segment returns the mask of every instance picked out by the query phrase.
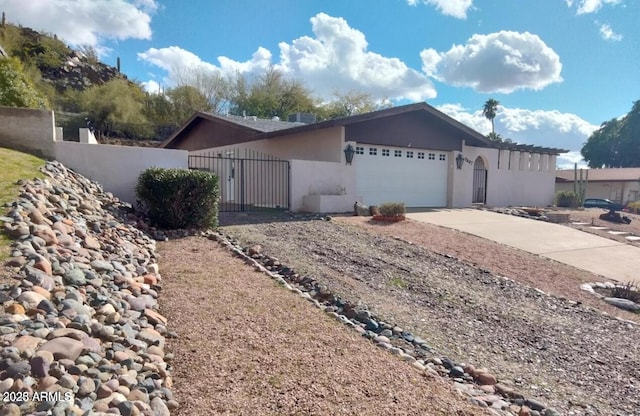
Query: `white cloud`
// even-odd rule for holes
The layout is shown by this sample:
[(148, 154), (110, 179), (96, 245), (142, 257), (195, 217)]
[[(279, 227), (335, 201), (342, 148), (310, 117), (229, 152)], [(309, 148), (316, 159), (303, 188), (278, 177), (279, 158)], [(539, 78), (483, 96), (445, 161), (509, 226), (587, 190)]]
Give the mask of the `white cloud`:
[(567, 153), (559, 155), (556, 160), (556, 165), (557, 169), (573, 169), (576, 163), (578, 164), (578, 168), (586, 168), (587, 164), (579, 151), (572, 151)]
[(161, 91), (161, 86), (157, 81), (153, 80), (148, 80), (150, 81), (141, 82), (141, 85), (143, 89), (147, 92), (151, 94), (159, 94)]
[(536, 35), (525, 32), (500, 31), (500, 32), (484, 35), (475, 34), (463, 45), (455, 45), (448, 51), (439, 53), (432, 49), (425, 49), (420, 53), (425, 73), (442, 82), (457, 86), (468, 86), (479, 92), (490, 92), (509, 93), (522, 89), (540, 90), (550, 84), (562, 81), (561, 72), (562, 66), (559, 56)]
[(328, 16), (322, 12), (310, 19), (315, 38), (306, 36), (293, 40), (290, 45), (284, 42), (280, 43), (280, 62), (276, 67), (300, 79), (304, 79), (307, 84), (317, 95), (327, 98), (336, 90), (346, 91), (355, 89), (370, 93), (374, 98), (405, 99), (417, 101), (436, 97), (436, 92), (432, 84), (424, 74), (410, 68), (398, 58), (390, 58), (367, 50), (368, 45), (364, 33), (350, 27), (345, 19)]
[(437, 10), (443, 14), (461, 19), (466, 19), (468, 9), (472, 7), (473, 3), (473, 0), (407, 0), (408, 4), (414, 6), (421, 2), (430, 5), (435, 6)]
[(566, 0), (567, 5), (571, 8), (576, 2), (578, 6), (576, 13), (577, 15), (584, 14), (596, 13), (602, 6), (607, 4), (611, 5), (615, 5), (620, 4), (622, 0), (581, 0), (577, 1), (571, 0)]
[(193, 53), (177, 46), (171, 46), (164, 48), (151, 48), (146, 51), (137, 54), (139, 59), (162, 69), (166, 71), (167, 75), (163, 80), (164, 85), (170, 87), (177, 85), (182, 80), (188, 79), (199, 74), (234, 75), (239, 72), (246, 75), (261, 74), (271, 65), (271, 53), (264, 48), (260, 48), (255, 52), (250, 60), (243, 62), (237, 62), (225, 57), (218, 57), (219, 65), (212, 64), (202, 60), (200, 57)]
[(138, 53), (138, 58), (167, 71), (172, 79), (182, 71), (190, 68), (207, 71), (218, 72), (219, 68), (214, 65), (201, 60), (198, 56), (191, 52), (183, 49), (177, 46), (172, 46), (164, 48), (151, 48), (144, 52)]
[(326, 99), (330, 99), (335, 91), (347, 91), (356, 90), (368, 93), (375, 99), (404, 99), (419, 101), (436, 97), (436, 92), (429, 78), (418, 71), (408, 68), (406, 64), (397, 58), (389, 58), (367, 50), (368, 45), (364, 34), (356, 29), (351, 28), (345, 20), (320, 13), (311, 19), (314, 37), (304, 36), (294, 40), (290, 43), (280, 42), (280, 63), (272, 63), (272, 53), (261, 46), (248, 61), (240, 62), (224, 56), (218, 57), (217, 64), (208, 63), (200, 59), (197, 55), (176, 46), (158, 49), (153, 48), (138, 54), (139, 59), (168, 71), (167, 84), (171, 85), (185, 68), (200, 68), (225, 75), (232, 75), (238, 72), (242, 74), (260, 74), (271, 65), (297, 79), (303, 80), (306, 86), (311, 89), (316, 96)]
[(159, 4), (153, 0), (38, 0), (32, 0), (10, 1), (4, 0), (0, 2), (0, 7), (6, 14), (7, 18), (10, 22), (56, 34), (66, 42), (74, 46), (88, 44), (99, 48), (102, 39), (113, 39), (122, 40), (131, 38), (138, 39), (150, 39), (152, 35), (150, 24), (151, 20), (151, 14), (157, 10)]
[[(494, 119), (496, 132), (504, 138), (509, 138), (518, 143), (558, 148), (574, 151), (579, 151), (588, 138), (599, 126), (593, 125), (574, 114), (561, 112), (554, 110), (531, 110), (499, 106), (495, 121)], [(471, 112), (457, 104), (448, 104), (437, 107), (439, 110), (483, 134), (488, 134), (491, 130), (491, 123), (482, 114), (481, 109)]]
[(622, 40), (623, 36), (620, 34), (614, 32), (610, 25), (606, 24), (602, 24), (599, 30), (601, 35), (605, 40), (620, 41)]

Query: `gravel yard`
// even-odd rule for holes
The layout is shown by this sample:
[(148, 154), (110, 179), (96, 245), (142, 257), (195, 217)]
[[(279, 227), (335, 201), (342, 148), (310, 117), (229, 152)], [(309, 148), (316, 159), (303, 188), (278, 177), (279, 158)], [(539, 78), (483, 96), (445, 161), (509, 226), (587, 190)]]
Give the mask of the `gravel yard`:
[(380, 225), (361, 217), (337, 217), (330, 221), (292, 217), (285, 214), (279, 218), (250, 215), (221, 216), (222, 229), (246, 245), (261, 244), (265, 253), (276, 257), (302, 274), (310, 275), (344, 298), (364, 304), (380, 318), (408, 329), (428, 341), (437, 354), (480, 367), (485, 367), (498, 376), (500, 382), (552, 406), (565, 414), (632, 415), (640, 408), (640, 336), (637, 325), (612, 317), (616, 316), (638, 322), (638, 315), (618, 310), (579, 290), (579, 283), (599, 280), (594, 276), (567, 266), (456, 231), (411, 221)]
[(277, 286), (265, 275), (257, 272), (214, 242), (201, 237), (190, 237), (159, 244), (163, 282), (162, 310), (180, 337), (169, 341), (168, 347), (175, 355), (173, 376), (175, 397), (182, 404), (172, 415), (373, 415), (452, 415), (465, 416), (489, 414), (465, 401), (444, 378), (427, 376), (332, 319), (308, 302)]
[[(628, 213), (620, 213), (632, 220), (630, 224), (619, 224), (599, 219), (600, 215), (607, 211), (597, 208), (588, 208), (581, 210), (558, 210), (557, 212), (570, 214), (570, 221), (585, 223), (588, 225), (578, 225), (568, 224), (572, 227), (594, 234), (621, 242), (638, 246), (640, 246), (640, 240), (632, 241), (625, 238), (627, 235), (640, 236), (640, 215)], [(607, 227), (609, 230), (598, 230), (591, 228), (591, 226), (602, 227)], [(626, 232), (630, 234), (623, 235), (610, 233), (608, 231)]]

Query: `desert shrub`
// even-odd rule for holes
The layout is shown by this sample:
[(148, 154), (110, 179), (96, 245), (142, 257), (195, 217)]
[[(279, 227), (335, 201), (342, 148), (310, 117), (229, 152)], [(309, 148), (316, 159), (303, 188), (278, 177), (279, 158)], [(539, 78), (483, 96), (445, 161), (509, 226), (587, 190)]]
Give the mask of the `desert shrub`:
[(405, 214), (405, 206), (403, 202), (386, 202), (381, 204), (378, 208), (380, 215), (392, 217), (396, 216), (400, 216)]
[(623, 286), (616, 286), (612, 291), (611, 296), (617, 298), (627, 299), (632, 301), (636, 303), (640, 303), (640, 292), (638, 287), (633, 283), (629, 282)]
[(640, 201), (636, 201), (634, 202), (630, 202), (627, 206), (629, 212), (637, 214), (640, 214)]
[(152, 224), (167, 229), (216, 227), (218, 222), (218, 206), (219, 186), (218, 177), (212, 173), (201, 171), (194, 171), (183, 169), (166, 169), (153, 167), (146, 170), (140, 175), (136, 188), (136, 193)]
[(558, 191), (555, 196), (555, 202), (557, 207), (578, 207), (578, 197), (576, 193), (572, 191)]

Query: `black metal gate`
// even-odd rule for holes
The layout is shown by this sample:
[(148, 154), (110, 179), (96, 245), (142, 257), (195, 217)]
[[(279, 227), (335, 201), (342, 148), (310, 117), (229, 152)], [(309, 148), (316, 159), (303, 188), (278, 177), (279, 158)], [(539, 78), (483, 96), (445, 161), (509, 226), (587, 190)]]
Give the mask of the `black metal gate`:
[(481, 157), (477, 157), (474, 163), (473, 190), (472, 203), (478, 203), (485, 204), (486, 202), (487, 170)]
[(218, 175), (220, 188), (219, 211), (224, 212), (278, 210), (289, 210), (290, 206), (289, 161), (269, 158), (240, 158), (218, 154), (217, 156), (207, 155), (188, 155), (189, 168), (213, 172)]

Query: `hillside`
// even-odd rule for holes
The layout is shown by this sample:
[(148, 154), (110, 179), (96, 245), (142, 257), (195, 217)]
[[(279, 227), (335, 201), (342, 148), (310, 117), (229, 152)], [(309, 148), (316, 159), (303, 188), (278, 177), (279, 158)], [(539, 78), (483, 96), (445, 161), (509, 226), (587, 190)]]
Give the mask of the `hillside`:
[(3, 22), (0, 28), (0, 46), (9, 57), (16, 57), (20, 59), (27, 70), (33, 78), (41, 78), (41, 81), (50, 84), (59, 95), (69, 89), (77, 91), (83, 91), (95, 85), (101, 85), (115, 78), (127, 79), (126, 75), (119, 72), (118, 68), (100, 62), (94, 49), (88, 46), (82, 47), (80, 51), (72, 49), (54, 35), (40, 32), (27, 27), (16, 26), (8, 23)]

